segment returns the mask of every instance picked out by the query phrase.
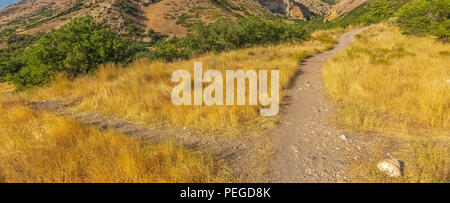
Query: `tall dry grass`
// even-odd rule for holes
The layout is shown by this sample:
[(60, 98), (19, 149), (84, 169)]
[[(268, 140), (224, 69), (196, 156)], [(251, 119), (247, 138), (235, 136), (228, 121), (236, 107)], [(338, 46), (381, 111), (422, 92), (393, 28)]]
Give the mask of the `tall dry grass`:
[(110, 130), (101, 131), (94, 127), (84, 126), (73, 120), (56, 116), (46, 113), (40, 113), (34, 112), (16, 99), (0, 97), (0, 127), (1, 131), (0, 142), (0, 182), (207, 182), (226, 181), (227, 174), (225, 166), (213, 160), (210, 156), (178, 147), (172, 144), (151, 144), (141, 140), (127, 137), (122, 134)]
[(259, 117), (259, 106), (176, 106), (172, 104), (170, 95), (172, 89), (176, 84), (170, 82), (171, 74), (176, 70), (182, 69), (190, 71), (193, 77), (193, 66), (195, 61), (203, 62), (203, 72), (213, 68), (220, 71), (225, 75), (224, 70), (241, 69), (245, 71), (250, 69), (257, 70), (263, 69), (267, 70), (280, 69), (280, 83), (281, 89), (286, 89), (290, 81), (299, 67), (299, 61), (308, 55), (331, 48), (337, 41), (337, 36), (344, 30), (338, 29), (329, 31), (322, 31), (314, 33), (310, 40), (297, 44), (286, 44), (245, 49), (218, 54), (210, 54), (190, 60), (170, 63), (160, 62), (151, 62), (144, 60), (138, 60), (126, 68), (112, 64), (102, 66), (95, 75), (78, 78), (74, 81), (69, 81), (63, 77), (59, 78), (47, 88), (42, 88), (24, 93), (25, 98), (33, 100), (64, 98), (76, 99), (82, 98), (81, 104), (75, 108), (79, 111), (98, 112), (118, 118), (124, 119), (151, 127), (170, 128), (187, 128), (200, 131), (204, 134), (215, 135), (228, 135), (257, 134), (262, 130), (272, 127), (276, 121), (277, 117)]
[[(400, 29), (391, 25), (381, 24), (359, 35), (349, 49), (337, 54), (328, 61), (323, 71), (325, 86), (331, 98), (339, 104), (339, 110), (336, 120), (340, 125), (353, 129), (379, 132), (400, 145), (397, 150), (391, 146), (376, 147), (380, 152), (375, 154), (371, 163), (355, 163), (356, 169), (354, 173), (359, 181), (370, 182), (450, 182), (450, 132), (450, 60), (449, 56), (450, 44), (441, 42), (429, 36), (419, 37), (402, 34)], [(404, 175), (399, 178), (390, 178), (376, 168), (376, 164), (382, 159), (386, 158), (387, 151), (405, 162)]]
[(14, 85), (6, 83), (0, 83), (0, 95), (11, 93), (15, 90), (15, 89)]
[(380, 25), (359, 35), (349, 49), (338, 54), (328, 61), (323, 71), (325, 85), (332, 99), (338, 102), (342, 108), (337, 120), (343, 125), (363, 129), (396, 128), (415, 127), (413, 126), (449, 129), (450, 125), (450, 59), (447, 53), (450, 51), (450, 44), (440, 42), (431, 37), (419, 37), (402, 35), (400, 30), (396, 27), (387, 25)]

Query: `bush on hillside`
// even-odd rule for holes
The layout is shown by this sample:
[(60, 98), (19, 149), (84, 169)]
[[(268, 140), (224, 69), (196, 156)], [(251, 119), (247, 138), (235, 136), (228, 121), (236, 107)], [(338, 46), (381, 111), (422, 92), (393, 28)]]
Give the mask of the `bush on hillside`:
[(96, 69), (100, 64), (109, 62), (118, 63), (130, 63), (136, 52), (141, 51), (145, 48), (127, 39), (118, 37), (112, 30), (106, 28), (102, 28), (99, 24), (95, 23), (91, 17), (86, 17), (76, 18), (59, 29), (43, 37), (34, 45), (25, 50), (22, 56), (27, 65), (11, 78), (18, 87), (43, 84), (48, 83), (55, 72), (64, 72), (68, 76), (73, 78), (80, 74), (86, 74)]
[(371, 24), (380, 22), (394, 16), (395, 10), (396, 12), (395, 4), (397, 0), (376, 0), (369, 4), (367, 13), (363, 16), (363, 21), (367, 24)]
[(308, 36), (308, 32), (303, 27), (296, 24), (288, 24), (284, 23), (280, 20), (273, 21), (263, 20), (257, 17), (250, 17), (246, 18), (241, 18), (234, 22), (228, 20), (220, 21), (206, 25), (201, 23), (197, 23), (192, 26), (189, 35), (184, 38), (178, 39), (173, 39), (169, 41), (162, 41), (156, 44), (152, 53), (148, 56), (153, 59), (163, 59), (170, 61), (177, 59), (184, 59), (207, 52), (217, 52), (241, 48), (245, 48), (257, 45), (272, 44), (282, 42), (295, 42), (304, 40)]
[(15, 30), (9, 31), (11, 32), (4, 33), (5, 40), (7, 47), (3, 49), (0, 49), (0, 82), (6, 81), (11, 75), (16, 73), (25, 65), (25, 61), (22, 59), (21, 55), (26, 48), (37, 41), (42, 35), (41, 34), (31, 35), (23, 35), (15, 33)]
[(449, 18), (450, 12), (450, 0), (417, 0), (407, 4), (400, 8), (397, 14), (398, 18), (398, 22), (401, 28), (408, 33), (417, 34), (422, 34), (429, 33), (437, 36), (440, 38), (450, 38), (450, 22)]

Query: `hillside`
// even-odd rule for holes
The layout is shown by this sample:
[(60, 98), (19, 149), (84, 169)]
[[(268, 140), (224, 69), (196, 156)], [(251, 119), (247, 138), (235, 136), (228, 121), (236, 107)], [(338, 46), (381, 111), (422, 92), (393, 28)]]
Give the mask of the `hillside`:
[(0, 10), (0, 22), (1, 30), (8, 29), (15, 29), (17, 33), (26, 34), (35, 34), (41, 32), (48, 32), (59, 27), (74, 18), (89, 14), (94, 17), (97, 21), (121, 34), (129, 32), (133, 27), (140, 28), (145, 28), (142, 23), (144, 19), (141, 11), (139, 2), (132, 0), (82, 0), (63, 0), (59, 1), (45, 0), (23, 0), (18, 3), (4, 9)]
[(281, 17), (306, 20), (319, 16), (327, 16), (331, 19), (349, 12), (369, 0), (250, 0), (152, 0), (62, 0), (58, 1), (46, 0), (23, 0), (0, 11), (0, 31), (7, 29), (12, 29), (21, 34), (35, 34), (41, 32), (48, 32), (59, 27), (74, 18), (89, 14), (98, 22), (123, 35), (130, 34), (143, 33), (150, 29), (174, 37), (180, 37), (186, 35), (189, 25), (195, 22), (203, 22), (207, 23), (214, 22), (220, 19), (235, 19), (236, 17), (254, 15), (266, 18)]

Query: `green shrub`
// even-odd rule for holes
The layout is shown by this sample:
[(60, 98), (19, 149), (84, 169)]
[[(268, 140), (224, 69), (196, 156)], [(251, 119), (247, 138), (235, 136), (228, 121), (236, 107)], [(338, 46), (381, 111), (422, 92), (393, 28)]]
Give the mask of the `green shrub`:
[(450, 19), (446, 19), (440, 22), (434, 23), (430, 26), (430, 33), (443, 39), (443, 38), (447, 38), (447, 40), (450, 36)]
[(151, 42), (153, 43), (161, 41), (167, 39), (169, 36), (165, 34), (162, 34), (153, 30), (154, 29), (149, 29), (147, 32), (146, 36), (151, 38), (152, 41)]
[(8, 36), (16, 32), (16, 30), (12, 28), (5, 28), (7, 29), (2, 29), (4, 30), (0, 31), (0, 38)]
[(6, 41), (8, 46), (4, 49), (0, 49), (0, 81), (3, 82), (19, 71), (22, 67), (26, 65), (24, 60), (21, 55), (26, 48), (37, 41), (43, 34), (29, 35), (25, 35), (17, 34), (14, 32), (9, 32), (6, 36), (7, 36)]
[(368, 7), (368, 11), (363, 17), (363, 21), (367, 24), (377, 23), (389, 18), (393, 16), (395, 12), (395, 4), (396, 0), (374, 0)]
[(173, 39), (169, 41), (157, 43), (154, 50), (149, 56), (151, 58), (164, 59), (170, 61), (177, 59), (183, 59), (198, 55), (207, 52), (218, 52), (222, 51), (249, 47), (257, 45), (269, 44), (273, 44), (281, 42), (294, 42), (304, 40), (309, 34), (303, 27), (296, 24), (287, 24), (279, 20), (272, 21), (268, 20), (263, 20), (257, 17), (249, 17), (247, 18), (241, 18), (234, 22), (229, 20), (224, 20), (206, 25), (202, 23), (196, 23), (191, 26), (189, 35), (181, 39)]
[(118, 0), (114, 2), (113, 6), (117, 7), (126, 13), (133, 16), (137, 16), (139, 11), (139, 9), (135, 7), (135, 5), (129, 0)]
[(4, 82), (8, 80), (23, 67), (25, 66), (25, 62), (16, 56), (12, 56), (8, 58), (6, 57), (0, 57), (0, 82)]
[(422, 34), (429, 33), (437, 36), (440, 38), (449, 38), (450, 34), (450, 23), (449, 19), (450, 9), (450, 0), (416, 0), (409, 3), (400, 8), (397, 14), (398, 18), (398, 22), (400, 26), (405, 32), (415, 34)]
[(75, 19), (53, 32), (43, 37), (34, 45), (25, 50), (22, 56), (27, 65), (11, 78), (18, 87), (26, 87), (30, 85), (39, 85), (44, 84), (51, 80), (54, 73), (59, 72), (63, 72), (68, 76), (72, 78), (80, 74), (86, 74), (96, 69), (100, 64), (109, 62), (118, 63), (129, 63), (134, 57), (135, 53), (141, 51), (145, 48), (128, 39), (118, 37), (112, 30), (106, 28), (102, 28), (99, 24), (95, 23), (90, 16)]

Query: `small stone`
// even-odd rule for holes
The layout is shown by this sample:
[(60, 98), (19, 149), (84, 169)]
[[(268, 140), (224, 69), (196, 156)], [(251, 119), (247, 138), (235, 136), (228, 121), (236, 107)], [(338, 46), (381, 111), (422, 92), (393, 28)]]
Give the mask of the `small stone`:
[(395, 159), (387, 159), (378, 163), (378, 166), (377, 164), (378, 169), (385, 173), (391, 177), (400, 177), (402, 174), (402, 164), (399, 160)]
[(346, 141), (348, 140), (347, 136), (345, 134), (341, 134), (339, 137), (341, 140)]

